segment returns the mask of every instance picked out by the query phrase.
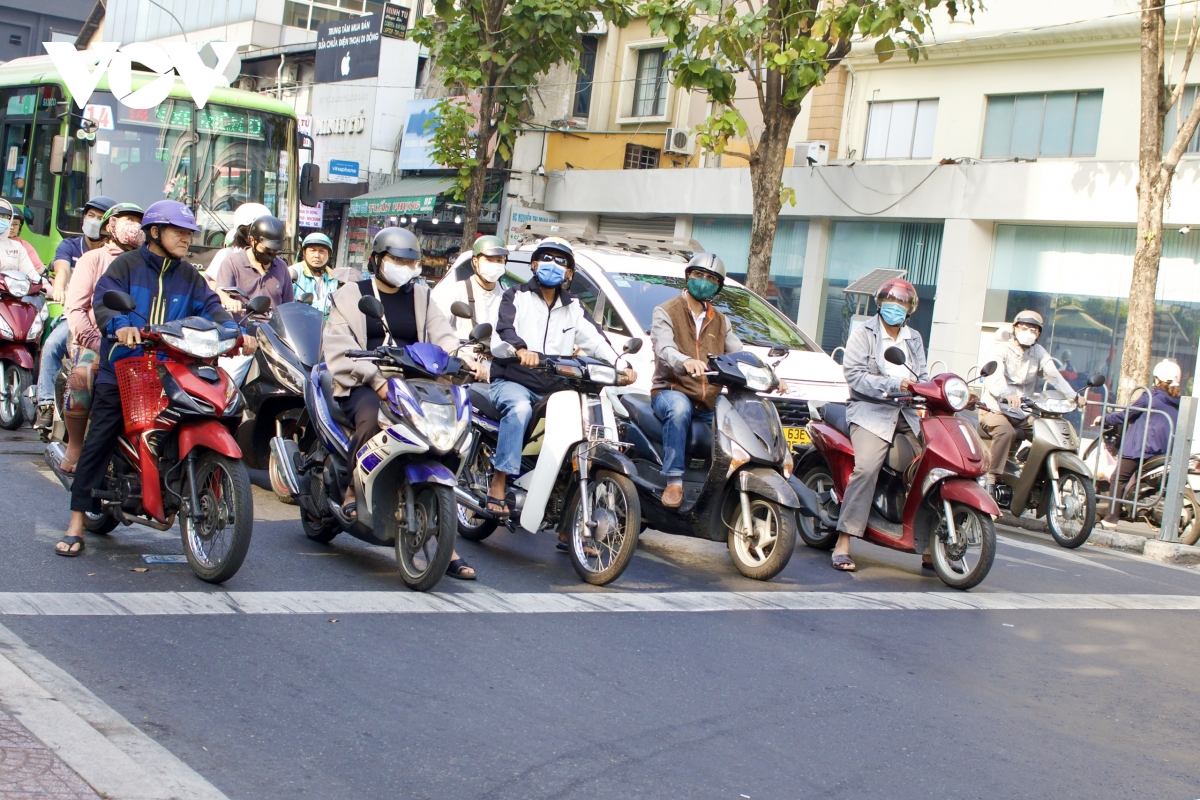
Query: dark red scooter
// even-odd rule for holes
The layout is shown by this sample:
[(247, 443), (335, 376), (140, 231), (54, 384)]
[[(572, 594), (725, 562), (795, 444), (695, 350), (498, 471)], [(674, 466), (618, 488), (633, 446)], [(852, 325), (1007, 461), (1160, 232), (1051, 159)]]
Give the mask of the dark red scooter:
[[(954, 374), (940, 374), (929, 381), (913, 384), (910, 393), (888, 395), (877, 402), (917, 404), (925, 409), (921, 425), (922, 453), (914, 453), (907, 437), (896, 437), (878, 479), (864, 538), (872, 543), (909, 553), (930, 554), (936, 575), (948, 586), (968, 590), (984, 580), (994, 560), (996, 542), (993, 520), (1000, 512), (991, 495), (976, 481), (987, 469), (986, 451), (973, 423), (955, 416), (974, 402), (966, 382)], [(837, 541), (836, 519), (855, 461), (844, 404), (827, 403), (806, 427), (815, 446), (802, 457), (795, 472), (808, 487), (817, 493), (823, 512), (821, 519), (801, 518), (800, 537), (811, 547), (830, 550)], [(904, 364), (904, 354), (895, 347), (884, 353), (889, 363)], [(988, 374), (995, 368), (994, 361), (983, 368)]]
[(46, 285), (44, 281), (31, 282), (28, 276), (18, 271), (0, 271), (0, 428), (15, 430), (20, 427), (24, 418), (22, 399), (25, 390), (34, 382), (39, 338), (48, 316), (47, 306), (42, 295)]

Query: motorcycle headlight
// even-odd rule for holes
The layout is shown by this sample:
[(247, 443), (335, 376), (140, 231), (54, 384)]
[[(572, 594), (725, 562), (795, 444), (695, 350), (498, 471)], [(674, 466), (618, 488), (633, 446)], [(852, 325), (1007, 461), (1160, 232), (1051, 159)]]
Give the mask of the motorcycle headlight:
[(0, 316), (0, 337), (11, 340), (15, 338), (15, 335), (12, 329), (4, 319)]
[(738, 362), (737, 366), (745, 379), (747, 388), (756, 391), (769, 391), (774, 384), (774, 375), (769, 368), (752, 365), (742, 362)]
[(956, 473), (950, 470), (942, 468), (933, 468), (927, 474), (922, 487), (922, 493), (927, 495), (934, 485), (941, 481), (954, 476)]
[(461, 432), (456, 407), (452, 404), (437, 404), (429, 402), (420, 402), (422, 415), (413, 415), (411, 419), (415, 424), (418, 430), (430, 443), (433, 448), (441, 452), (449, 451), (457, 441)]
[(948, 405), (956, 411), (961, 411), (966, 407), (970, 400), (970, 391), (965, 381), (957, 377), (953, 377), (946, 380), (943, 384), (943, 389)]
[(1057, 414), (1065, 414), (1075, 410), (1076, 406), (1075, 401), (1064, 398), (1046, 397), (1036, 398), (1033, 404), (1038, 410), (1044, 413)]
[(595, 383), (605, 385), (615, 385), (617, 382), (617, 372), (614, 367), (603, 365), (588, 365), (588, 372), (589, 380)]
[(198, 358), (211, 358), (222, 354), (233, 348), (237, 341), (236, 339), (222, 339), (218, 330), (214, 329), (200, 330), (192, 328), (184, 327), (182, 337), (163, 333), (163, 339), (171, 346), (180, 351)]
[(297, 368), (280, 355), (268, 338), (264, 334), (257, 337), (259, 347), (263, 350), (267, 362), (275, 378), (286, 388), (298, 394), (303, 394), (303, 389), (305, 382), (305, 377)]
[(44, 328), (49, 312), (48, 305), (43, 304), (30, 327), (27, 339), (32, 341), (37, 339)]
[(8, 291), (15, 297), (25, 297), (29, 292), (31, 284), (29, 279), (21, 273), (10, 272), (5, 275)]

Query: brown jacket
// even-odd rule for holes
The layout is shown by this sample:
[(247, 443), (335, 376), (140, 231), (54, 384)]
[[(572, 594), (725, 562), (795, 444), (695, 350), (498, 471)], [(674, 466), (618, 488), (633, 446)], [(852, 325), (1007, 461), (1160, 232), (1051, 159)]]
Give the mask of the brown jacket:
[(687, 305), (686, 298), (682, 293), (655, 309), (655, 323), (652, 333), (655, 355), (655, 366), (651, 389), (652, 395), (665, 390), (681, 391), (690, 398), (695, 406), (712, 410), (721, 387), (710, 385), (705, 377), (692, 377), (682, 373), (683, 360), (694, 358), (707, 364), (708, 356), (741, 350), (741, 342), (732, 334), (727, 317), (708, 303), (698, 337), (694, 319)]

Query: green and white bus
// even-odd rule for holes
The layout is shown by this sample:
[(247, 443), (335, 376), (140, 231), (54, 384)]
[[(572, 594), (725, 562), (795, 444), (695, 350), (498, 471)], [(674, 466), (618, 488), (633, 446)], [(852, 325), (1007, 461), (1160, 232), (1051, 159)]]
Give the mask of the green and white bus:
[[(190, 205), (202, 230), (193, 238), (192, 259), (204, 265), (222, 244), (236, 207), (246, 202), (262, 203), (284, 222), (294, 240), (298, 206), (298, 147), (300, 138), (294, 109), (281, 102), (252, 92), (216, 87), (203, 108), (198, 109), (178, 77), (169, 96), (160, 105), (144, 110), (122, 106), (109, 90), (107, 73), (80, 110), (49, 56), (21, 58), (0, 65), (0, 155), (3, 167), (0, 195), (33, 213), (22, 233), (48, 266), (61, 239), (81, 235), (82, 206), (88, 198), (102, 195), (147, 207), (157, 200), (174, 199)], [(134, 90), (160, 76), (134, 73)]]

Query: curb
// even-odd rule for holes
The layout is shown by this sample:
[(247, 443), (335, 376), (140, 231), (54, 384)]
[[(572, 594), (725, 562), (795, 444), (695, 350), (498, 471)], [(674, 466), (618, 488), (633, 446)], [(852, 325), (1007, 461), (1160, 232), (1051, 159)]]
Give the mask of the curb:
[(1142, 536), (1127, 534), (1115, 531), (1106, 531), (1094, 528), (1086, 543), (1088, 545), (1144, 555), (1148, 540)]
[(1191, 565), (1200, 564), (1200, 547), (1190, 546), (1177, 543), (1153, 540), (1147, 540), (1143, 552), (1144, 557), (1167, 563), (1181, 565)]

